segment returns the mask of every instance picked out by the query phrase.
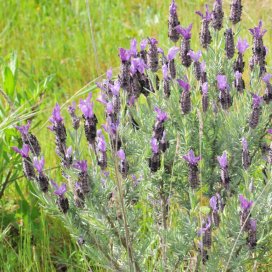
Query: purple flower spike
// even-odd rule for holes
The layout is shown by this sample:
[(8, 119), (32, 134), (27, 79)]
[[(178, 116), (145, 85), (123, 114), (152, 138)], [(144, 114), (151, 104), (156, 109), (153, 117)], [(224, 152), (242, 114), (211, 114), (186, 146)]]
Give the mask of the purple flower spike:
[(135, 57), (137, 56), (137, 43), (136, 39), (132, 39), (130, 45), (130, 51), (129, 49), (130, 56)]
[(162, 67), (163, 78), (166, 80), (170, 79), (169, 78), (168, 73), (168, 68), (166, 64), (165, 63)]
[(242, 73), (241, 73), (238, 71), (236, 71), (235, 74), (235, 79), (238, 80), (242, 78)]
[(167, 57), (168, 61), (169, 61), (173, 60), (178, 52), (179, 52), (179, 48), (177, 47), (173, 47), (169, 49)]
[(81, 171), (82, 172), (87, 172), (87, 161), (85, 160), (81, 160), (83, 161), (78, 161), (74, 164), (74, 168), (75, 168)]
[(27, 135), (31, 124), (31, 121), (29, 121), (28, 120), (27, 125), (17, 126), (14, 127), (23, 135)]
[(55, 123), (61, 123), (63, 119), (61, 116), (60, 111), (60, 107), (58, 103), (57, 103), (54, 108), (52, 114), (51, 119), (50, 117), (50, 122), (54, 124)]
[(125, 161), (126, 160), (126, 156), (124, 150), (120, 149), (117, 153), (117, 155), (121, 161)]
[(171, 15), (174, 16), (175, 15), (177, 10), (177, 6), (175, 2), (175, 0), (172, 0), (172, 2), (169, 9)]
[(197, 165), (198, 163), (201, 159), (200, 155), (199, 157), (196, 157), (193, 150), (191, 149), (188, 153), (188, 154), (183, 156), (183, 160), (184, 158), (189, 164), (193, 165)]
[(147, 39), (143, 39), (140, 43), (140, 47), (141, 51), (144, 51), (146, 49), (148, 42), (148, 40)]
[(223, 156), (218, 156), (217, 159), (221, 168), (224, 169), (226, 169), (228, 166), (227, 154), (225, 150), (222, 155)]
[(39, 173), (42, 173), (44, 166), (45, 162), (44, 157), (41, 157), (40, 161), (37, 157), (34, 157), (33, 160), (33, 164), (36, 169)]
[(90, 102), (90, 101), (92, 97), (92, 93), (91, 92), (85, 100), (80, 100), (79, 107), (81, 110), (83, 114), (86, 118), (92, 118), (94, 116), (93, 107), (93, 103)]
[(25, 158), (29, 157), (29, 153), (30, 149), (29, 145), (25, 144), (23, 144), (23, 146), (21, 150), (17, 147), (12, 147), (12, 148), (15, 152), (19, 154), (23, 157)]
[(254, 38), (258, 39), (262, 38), (267, 31), (267, 30), (262, 29), (262, 22), (260, 19), (259, 24), (258, 26), (251, 29), (249, 29), (250, 33), (254, 36)]
[(238, 40), (237, 45), (236, 47), (238, 51), (240, 54), (244, 54), (244, 53), (249, 46), (249, 45), (246, 39), (242, 40), (239, 36)]
[(177, 79), (177, 81), (182, 89), (187, 92), (189, 92), (190, 88), (190, 87), (189, 83), (184, 81), (180, 79)]
[(272, 74), (266, 73), (262, 79), (266, 84), (270, 83), (270, 79), (272, 78)]
[(248, 148), (248, 144), (247, 140), (243, 137), (241, 143), (242, 141), (243, 150), (247, 150)]
[(248, 201), (243, 195), (239, 195), (240, 206), (243, 211), (249, 211), (253, 204), (253, 201)]
[(221, 90), (225, 90), (227, 87), (227, 77), (224, 75), (218, 75), (217, 78), (218, 89)]
[(216, 212), (217, 210), (218, 212), (217, 201), (217, 197), (216, 196), (212, 196), (210, 200), (210, 206), (212, 209), (212, 210)]
[(126, 62), (130, 59), (130, 55), (128, 51), (129, 50), (127, 50), (123, 48), (119, 48), (119, 56), (122, 62)]
[(187, 28), (184, 28), (179, 25), (175, 28), (180, 35), (182, 35), (182, 37), (186, 40), (187, 40), (191, 39), (191, 35), (192, 25), (191, 23)]
[(153, 45), (159, 44), (158, 43), (158, 41), (154, 38), (150, 38), (148, 39), (150, 44)]
[(132, 58), (131, 65), (131, 70), (132, 74), (134, 74), (138, 71), (139, 73), (143, 74), (145, 70), (147, 67), (143, 59), (141, 58), (134, 58), (133, 60)]
[(52, 186), (55, 188), (54, 194), (59, 195), (57, 196), (62, 197), (67, 190), (67, 187), (65, 183), (63, 183), (63, 184), (59, 186), (52, 180), (51, 181)]
[(201, 51), (195, 52), (191, 50), (190, 50), (188, 54), (192, 59), (194, 62), (198, 62), (201, 56), (202, 56), (202, 52)]
[(202, 84), (202, 91), (203, 95), (207, 95), (208, 93), (208, 82), (206, 82)]
[(112, 78), (112, 68), (111, 68), (107, 70), (106, 75), (108, 80), (111, 80)]
[(151, 141), (151, 145), (152, 151), (154, 154), (158, 154), (159, 152), (159, 144), (156, 138), (152, 138)]
[(202, 12), (198, 11), (195, 12), (195, 13), (200, 16), (203, 20), (210, 21), (212, 20), (212, 14), (213, 13), (209, 12), (209, 8), (207, 4), (206, 6), (205, 4), (206, 10), (205, 16)]
[(253, 106), (255, 107), (259, 107), (261, 105), (263, 97), (262, 99), (262, 97), (255, 94), (252, 94), (253, 100)]
[(163, 122), (167, 120), (168, 118), (167, 113), (162, 111), (162, 110), (157, 107), (156, 106), (154, 110), (156, 111), (157, 115), (157, 120), (161, 122)]

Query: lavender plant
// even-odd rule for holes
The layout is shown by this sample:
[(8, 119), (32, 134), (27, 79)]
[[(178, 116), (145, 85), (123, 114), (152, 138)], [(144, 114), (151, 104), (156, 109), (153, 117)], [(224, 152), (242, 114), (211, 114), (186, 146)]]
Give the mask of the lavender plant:
[[(37, 184), (36, 193), (44, 207), (61, 218), (73, 237), (78, 241), (79, 248), (91, 263), (108, 271), (182, 271), (202, 269), (206, 271), (245, 271), (262, 267), (271, 252), (271, 220), (269, 216), (271, 205), (271, 168), (272, 154), (271, 134), (270, 74), (265, 74), (266, 68), (262, 24), (250, 30), (254, 38), (253, 65), (249, 83), (244, 81), (249, 65), (243, 54), (249, 45), (246, 40), (234, 35), (232, 29), (227, 28), (227, 19), (223, 20), (222, 1), (216, 1), (212, 14), (206, 5), (206, 13), (196, 12), (202, 19), (200, 38), (201, 51), (191, 50), (190, 45), (192, 25), (184, 29), (179, 23), (177, 6), (174, 0), (170, 4), (170, 13), (168, 21), (170, 40), (176, 43), (182, 35), (181, 47), (171, 46), (166, 57), (154, 37), (141, 40), (139, 52), (135, 38), (131, 42), (130, 49), (119, 48), (121, 64), (119, 74), (113, 75), (112, 70), (108, 70), (106, 79), (96, 84), (101, 92), (97, 99), (104, 107), (103, 117), (97, 110), (94, 96), (90, 93), (86, 99), (69, 107), (70, 121), (66, 120), (58, 103), (53, 110), (50, 129), (55, 135), (56, 154), (59, 158), (62, 178), (56, 184), (52, 179), (52, 173), (45, 175), (43, 171), (44, 164), (43, 149), (35, 152), (36, 141), (24, 141), (24, 136), (31, 135), (29, 124), (20, 128), (24, 144), (22, 149), (14, 148), (21, 156), (25, 175), (30, 181)], [(242, 1), (232, 1), (230, 21), (235, 25), (241, 21)], [(236, 39), (238, 58), (234, 61)], [(224, 33), (219, 33), (222, 28), (226, 29), (226, 43)], [(265, 84), (265, 91), (261, 83), (260, 74)], [(82, 113), (82, 118), (78, 117), (78, 107)], [(253, 191), (252, 178), (256, 186)], [(210, 21), (214, 29), (210, 29)], [(180, 51), (180, 57), (175, 55)]]

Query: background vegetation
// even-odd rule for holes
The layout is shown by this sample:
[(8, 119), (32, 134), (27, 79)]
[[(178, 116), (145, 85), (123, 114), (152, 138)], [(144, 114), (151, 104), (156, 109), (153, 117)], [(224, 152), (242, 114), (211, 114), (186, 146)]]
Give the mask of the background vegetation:
[[(140, 39), (149, 36), (157, 37), (164, 49), (171, 47), (167, 37), (167, 25), (169, 1), (149, 0), (122, 1), (94, 0), (53, 1), (39, 0), (9, 1), (0, 1), (0, 62), (3, 75), (0, 84), (0, 89), (9, 90), (8, 98), (0, 95), (0, 198), (0, 271), (52, 271), (56, 268), (60, 270), (65, 263), (71, 271), (86, 271), (83, 257), (75, 250), (76, 246), (72, 242), (58, 220), (53, 220), (40, 209), (35, 196), (30, 193), (31, 184), (21, 177), (23, 172), (17, 167), (17, 161), (9, 149), (18, 142), (18, 134), (11, 128), (16, 121), (25, 119), (33, 115), (34, 132), (40, 140), (42, 147), (53, 141), (53, 135), (48, 136), (46, 122), (51, 112), (52, 105), (57, 101), (62, 105), (68, 101), (70, 97), (79, 91), (86, 92), (91, 88), (98, 77), (104, 74), (108, 67), (118, 68), (118, 46), (128, 47), (131, 38)], [(262, 19), (268, 32), (265, 36), (265, 42), (271, 49), (272, 33), (272, 7), (270, 1), (244, 0), (243, 27), (248, 28), (256, 24), (257, 20)], [(199, 48), (198, 33), (200, 22), (199, 17), (193, 14), (195, 10), (203, 9), (204, 1), (185, 1), (177, 0), (179, 16), (182, 26), (193, 22), (193, 49)], [(46, 158), (50, 158), (55, 150), (46, 149)], [(229, 10), (229, 1), (224, 1), (226, 14)], [(2, 186), (6, 181), (7, 187), (2, 196)], [(271, 52), (267, 63), (271, 63)], [(50, 165), (54, 166), (54, 160), (50, 160)], [(249, 33), (247, 39), (251, 41)]]

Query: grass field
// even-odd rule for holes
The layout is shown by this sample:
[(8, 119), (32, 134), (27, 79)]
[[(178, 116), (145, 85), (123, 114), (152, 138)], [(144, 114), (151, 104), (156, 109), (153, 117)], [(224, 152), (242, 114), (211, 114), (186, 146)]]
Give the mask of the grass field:
[[(152, 36), (157, 38), (161, 47), (166, 49), (172, 46), (167, 37), (167, 25), (169, 1), (149, 0), (136, 1), (120, 0), (113, 1), (109, 0), (50, 0), (12, 0), (8, 1), (0, 1), (0, 43), (1, 57), (0, 61), (3, 66), (9, 61), (11, 54), (17, 53), (18, 61), (18, 70), (17, 88), (22, 94), (27, 90), (36, 90), (42, 83), (46, 77), (50, 77), (50, 81), (41, 99), (39, 108), (40, 112), (35, 119), (34, 125), (40, 124), (34, 130), (40, 140), (42, 146), (46, 146), (49, 141), (53, 141), (53, 135), (48, 136), (47, 128), (44, 124), (50, 115), (53, 104), (57, 101), (61, 104), (65, 103), (69, 98), (89, 82), (93, 85), (96, 79), (105, 73), (108, 68), (113, 67), (116, 76), (119, 63), (118, 52), (118, 47), (129, 47), (130, 40), (134, 37), (139, 40), (148, 36)], [(12, 183), (5, 192), (4, 196), (0, 200), (0, 271), (36, 271), (52, 271), (61, 264), (65, 264), (69, 267), (69, 271), (87, 271), (85, 256), (82, 256), (61, 225), (61, 222), (56, 221), (40, 209), (35, 197), (29, 193), (31, 185), (25, 180), (21, 178)], [(270, 45), (272, 41), (272, 6), (269, 0), (260, 1), (254, 0), (244, 0), (244, 7), (242, 36), (247, 37), (251, 44), (250, 34), (246, 29), (254, 26), (259, 18), (263, 20), (265, 28), (269, 30), (265, 37), (265, 44)], [(182, 25), (186, 26), (193, 22), (193, 41), (198, 41), (199, 17), (194, 14), (194, 10), (203, 10), (204, 1), (177, 0), (179, 18)], [(224, 1), (225, 10), (229, 13), (229, 1)], [(46, 154), (47, 159), (51, 156), (54, 150), (49, 150)], [(195, 50), (199, 48), (199, 42), (192, 45)], [(13, 168), (12, 162), (6, 167)], [(268, 60), (271, 64), (271, 51)], [(252, 53), (248, 50), (247, 57)], [(5, 143), (0, 140), (0, 146)], [(55, 161), (51, 161), (53, 167)]]

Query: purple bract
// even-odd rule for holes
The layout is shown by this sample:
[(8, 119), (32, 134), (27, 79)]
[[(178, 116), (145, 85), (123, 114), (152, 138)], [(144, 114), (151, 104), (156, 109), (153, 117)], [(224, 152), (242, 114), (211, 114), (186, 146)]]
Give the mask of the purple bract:
[(16, 129), (23, 135), (27, 135), (31, 124), (31, 121), (28, 121), (26, 125), (19, 126), (15, 126)]
[(92, 93), (89, 93), (88, 97), (84, 100), (80, 100), (79, 107), (81, 110), (83, 114), (86, 118), (92, 118), (94, 116), (93, 107), (93, 103), (90, 101), (92, 97)]
[(260, 19), (259, 24), (258, 26), (251, 29), (249, 29), (250, 33), (256, 38), (258, 39), (262, 38), (267, 31), (268, 30), (262, 29), (262, 22)]
[(39, 173), (42, 173), (44, 166), (45, 162), (44, 157), (41, 157), (40, 161), (37, 157), (34, 157), (33, 160), (33, 164), (36, 169)]
[(227, 77), (224, 75), (218, 75), (217, 78), (217, 85), (219, 90), (225, 90), (227, 87)]
[(190, 90), (190, 86), (189, 83), (184, 81), (180, 79), (177, 79), (177, 83), (178, 82), (180, 86), (183, 90), (188, 92)]
[(82, 172), (87, 172), (87, 162), (86, 160), (83, 160), (75, 162), (74, 166), (73, 164), (74, 168), (75, 168), (81, 171)]
[(227, 154), (225, 150), (222, 155), (223, 156), (218, 156), (217, 159), (219, 164), (222, 169), (226, 169), (228, 165)]
[(25, 158), (29, 157), (29, 153), (30, 149), (29, 145), (25, 144), (24, 143), (22, 149), (20, 149), (17, 147), (12, 147), (12, 149), (23, 157)]
[(192, 25), (191, 23), (187, 28), (184, 28), (179, 25), (175, 28), (180, 35), (182, 35), (185, 40), (187, 40), (191, 39), (191, 35)]
[(240, 206), (243, 211), (249, 211), (253, 204), (253, 201), (248, 201), (243, 195), (239, 195)]
[(157, 114), (157, 120), (161, 122), (163, 122), (167, 120), (168, 118), (167, 113), (162, 111), (162, 110), (157, 107), (154, 108), (154, 109)]
[(169, 61), (173, 60), (178, 52), (179, 52), (179, 48), (177, 47), (173, 47), (169, 49), (167, 57), (168, 61)]
[(199, 60), (202, 55), (202, 52), (201, 51), (195, 52), (191, 50), (190, 50), (188, 54), (194, 62), (200, 61)]
[(246, 39), (243, 40), (239, 37), (238, 39), (237, 46), (236, 46), (239, 53), (244, 54), (244, 53), (249, 46), (249, 45)]
[(127, 158), (126, 157), (125, 153), (123, 149), (119, 149), (121, 150), (117, 151), (117, 155), (121, 161), (123, 161)]
[(201, 157), (200, 156), (196, 157), (193, 150), (192, 149), (186, 154), (188, 155), (184, 155), (183, 158), (184, 159), (190, 164), (193, 165), (197, 165), (198, 163), (201, 159)]
[(57, 196), (62, 197), (67, 190), (67, 186), (64, 182), (63, 184), (59, 186), (52, 180), (51, 181), (52, 186), (55, 188), (54, 194), (59, 195)]

